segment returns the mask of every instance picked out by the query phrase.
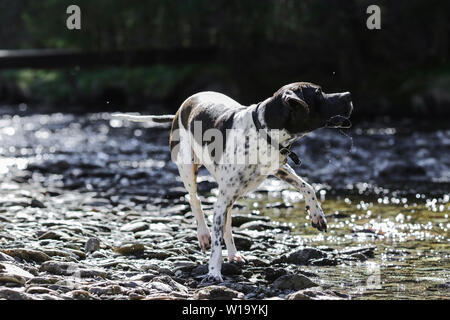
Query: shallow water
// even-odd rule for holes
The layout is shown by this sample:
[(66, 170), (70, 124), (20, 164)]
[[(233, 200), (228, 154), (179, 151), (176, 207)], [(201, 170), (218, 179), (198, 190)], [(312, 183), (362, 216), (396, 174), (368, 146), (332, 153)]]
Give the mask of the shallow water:
[(364, 262), (348, 262), (335, 266), (307, 267), (312, 271), (320, 273), (323, 282), (322, 286), (351, 295), (355, 299), (449, 299), (450, 282), (450, 241), (449, 236), (450, 224), (448, 218), (450, 211), (449, 196), (445, 194), (442, 198), (424, 199), (420, 194), (413, 198), (365, 197), (354, 196), (329, 198), (322, 192), (322, 205), (328, 221), (328, 233), (320, 233), (310, 226), (310, 220), (304, 210), (304, 203), (300, 194), (292, 189), (279, 192), (257, 193), (240, 200), (241, 204), (281, 222), (290, 223), (294, 226), (293, 232), (301, 235), (305, 245), (316, 247), (324, 246), (338, 250), (364, 245), (375, 245), (375, 257)]

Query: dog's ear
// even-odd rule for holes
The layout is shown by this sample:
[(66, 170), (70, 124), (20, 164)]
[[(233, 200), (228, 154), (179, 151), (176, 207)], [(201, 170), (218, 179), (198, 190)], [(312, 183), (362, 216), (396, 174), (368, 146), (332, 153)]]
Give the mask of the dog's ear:
[(282, 100), (284, 104), (290, 107), (295, 107), (296, 103), (297, 105), (299, 104), (304, 108), (307, 113), (309, 113), (309, 107), (307, 103), (304, 100), (303, 94), (301, 90), (298, 91), (298, 93), (295, 93), (291, 90), (285, 90), (282, 94)]

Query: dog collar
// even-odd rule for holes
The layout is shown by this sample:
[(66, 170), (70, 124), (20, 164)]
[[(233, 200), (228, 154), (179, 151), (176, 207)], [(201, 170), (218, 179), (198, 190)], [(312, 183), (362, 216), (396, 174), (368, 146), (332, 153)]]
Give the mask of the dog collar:
[(272, 139), (268, 133), (263, 127), (258, 118), (258, 109), (260, 105), (260, 103), (259, 102), (254, 110), (253, 109), (252, 115), (253, 121), (256, 128), (265, 138), (268, 144), (275, 148), (279, 150), (282, 155), (286, 157), (287, 156), (297, 165), (301, 164), (301, 162), (298, 156), (292, 151), (291, 150), (292, 143), (286, 146), (284, 146), (280, 144), (276, 145), (276, 144)]

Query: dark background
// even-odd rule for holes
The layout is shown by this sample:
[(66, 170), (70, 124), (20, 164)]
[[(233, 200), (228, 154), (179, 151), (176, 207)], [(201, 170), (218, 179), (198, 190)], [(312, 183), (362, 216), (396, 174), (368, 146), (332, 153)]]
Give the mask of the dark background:
[[(38, 110), (79, 112), (108, 111), (140, 111), (144, 113), (173, 113), (187, 96), (202, 90), (216, 90), (229, 95), (245, 105), (263, 100), (285, 84), (297, 81), (309, 81), (322, 85), (325, 91), (352, 91), (355, 107), (354, 118), (370, 118), (374, 116), (411, 117), (418, 119), (446, 118), (450, 112), (449, 16), (450, 3), (446, 1), (374, 1), (352, 0), (345, 1), (281, 0), (212, 1), (207, 0), (159, 1), (116, 0), (76, 1), (70, 0), (10, 1), (0, 0), (0, 49), (74, 49), (94, 55), (77, 60), (67, 59), (66, 66), (48, 67), (49, 62), (31, 66), (26, 59), (14, 67), (0, 63), (0, 102), (9, 105), (27, 104), (28, 110)], [(81, 30), (67, 30), (66, 25), (66, 9), (72, 3), (81, 7)], [(367, 7), (372, 4), (381, 6), (381, 30), (367, 30)], [(119, 52), (119, 58), (109, 61), (106, 54)]]

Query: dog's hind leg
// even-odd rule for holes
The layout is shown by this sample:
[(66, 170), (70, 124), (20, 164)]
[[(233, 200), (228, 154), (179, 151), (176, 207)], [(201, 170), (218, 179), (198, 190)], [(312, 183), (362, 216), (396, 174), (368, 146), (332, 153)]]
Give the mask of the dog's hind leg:
[(185, 187), (189, 194), (189, 200), (191, 207), (192, 212), (197, 222), (197, 233), (199, 244), (202, 250), (202, 251), (206, 251), (210, 245), (210, 232), (207, 226), (202, 208), (200, 199), (197, 193), (197, 182), (196, 182), (198, 170), (198, 164), (193, 163), (191, 164), (178, 164), (179, 172), (185, 186)]

